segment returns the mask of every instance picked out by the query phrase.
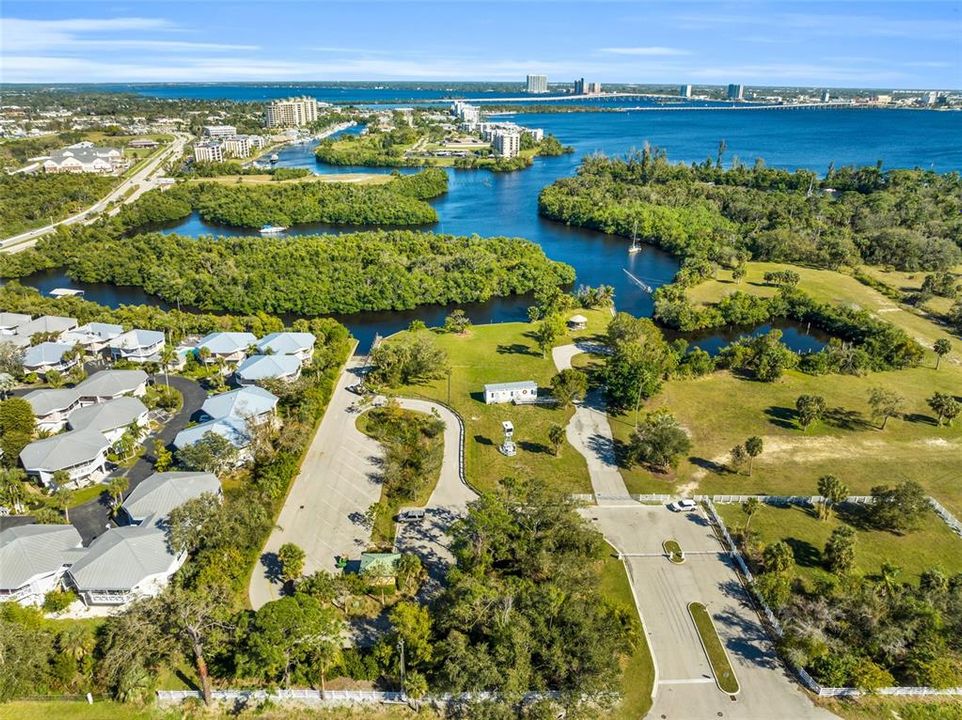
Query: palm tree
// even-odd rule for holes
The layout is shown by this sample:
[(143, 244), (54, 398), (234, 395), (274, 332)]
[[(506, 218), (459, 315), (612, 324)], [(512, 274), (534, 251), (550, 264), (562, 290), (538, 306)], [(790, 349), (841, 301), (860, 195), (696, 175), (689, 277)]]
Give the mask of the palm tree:
[(96, 644), (95, 637), (89, 626), (80, 624), (72, 624), (65, 627), (58, 637), (58, 644), (60, 651), (79, 661), (92, 653)]
[(877, 587), (880, 594), (890, 597), (894, 595), (900, 588), (900, 584), (896, 581), (901, 572), (901, 568), (895, 565), (886, 562), (882, 564), (880, 571), (880, 578)]
[(107, 485), (107, 491), (112, 500), (113, 512), (117, 511), (129, 486), (129, 479), (125, 476), (117, 476), (110, 479)]
[(72, 492), (66, 485), (66, 483), (60, 483), (58, 482), (53, 495), (56, 503), (63, 513), (66, 520), (69, 524), (69, 506), (72, 496)]
[(27, 492), (24, 482), (26, 475), (21, 469), (2, 469), (0, 472), (0, 503), (10, 507), (17, 513), (21, 513), (24, 505), (27, 499)]
[(951, 348), (951, 344), (949, 340), (944, 338), (939, 338), (933, 345), (933, 350), (937, 356), (936, 367), (935, 369), (938, 370), (940, 365), (941, 358), (950, 352)]

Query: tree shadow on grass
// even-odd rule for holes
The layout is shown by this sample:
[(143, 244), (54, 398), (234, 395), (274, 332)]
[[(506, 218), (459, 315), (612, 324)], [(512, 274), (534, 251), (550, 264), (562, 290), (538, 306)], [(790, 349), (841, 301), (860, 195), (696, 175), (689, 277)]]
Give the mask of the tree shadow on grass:
[(475, 442), (480, 445), (491, 446), (495, 445), (491, 439), (486, 437), (479, 434), (475, 434), (473, 438)]
[(823, 417), (825, 423), (841, 429), (852, 430), (864, 430), (871, 427), (862, 414), (855, 410), (850, 410), (840, 407), (827, 409)]
[(695, 456), (689, 456), (688, 460), (691, 464), (715, 474), (723, 475), (724, 474), (735, 474), (729, 467), (725, 465), (706, 458)]
[(820, 550), (807, 541), (796, 538), (790, 537), (784, 540), (792, 550), (794, 559), (797, 565), (804, 567), (820, 567), (822, 563), (822, 555)]
[(778, 427), (791, 430), (799, 428), (796, 422), (797, 412), (791, 408), (775, 406), (770, 406), (764, 411), (766, 416), (768, 416), (770, 423)]
[(552, 454), (550, 449), (546, 444), (527, 441), (519, 441), (517, 444), (519, 448), (527, 452), (535, 453)]
[(872, 521), (869, 506), (855, 503), (839, 503), (833, 507), (833, 511), (840, 520), (858, 530), (864, 531), (868, 531), (877, 529)]
[[(541, 357), (541, 353), (532, 349), (531, 347), (520, 343), (514, 343), (510, 344), (498, 344), (495, 351), (499, 354), (516, 354), (533, 356), (537, 357)], [(530, 336), (527, 333), (525, 337)]]
[(917, 413), (903, 415), (903, 420), (908, 422), (928, 425), (936, 428), (938, 425), (937, 419), (928, 415)]

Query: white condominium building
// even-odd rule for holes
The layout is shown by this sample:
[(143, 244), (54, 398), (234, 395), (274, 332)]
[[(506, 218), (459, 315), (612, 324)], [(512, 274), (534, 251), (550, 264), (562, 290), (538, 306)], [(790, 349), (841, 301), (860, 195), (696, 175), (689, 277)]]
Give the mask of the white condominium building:
[(530, 94), (542, 94), (548, 92), (548, 79), (546, 75), (526, 75), (526, 92)]
[(230, 157), (249, 157), (255, 149), (263, 147), (264, 143), (264, 139), (258, 135), (235, 135), (235, 136), (224, 138), (221, 142), (221, 147), (224, 155)]
[(209, 126), (204, 126), (203, 131), (206, 136), (212, 138), (220, 138), (233, 136), (237, 134), (236, 126), (226, 125), (211, 125)]
[(521, 133), (513, 130), (498, 130), (494, 132), (492, 139), (492, 146), (495, 154), (501, 157), (511, 158), (517, 156), (520, 150), (520, 143)]
[(268, 127), (297, 127), (307, 125), (317, 120), (318, 104), (315, 98), (304, 96), (272, 101), (267, 107), (266, 116), (266, 123)]
[(213, 141), (208, 142), (200, 142), (194, 145), (194, 156), (196, 162), (221, 162), (224, 158), (223, 148), (220, 142)]

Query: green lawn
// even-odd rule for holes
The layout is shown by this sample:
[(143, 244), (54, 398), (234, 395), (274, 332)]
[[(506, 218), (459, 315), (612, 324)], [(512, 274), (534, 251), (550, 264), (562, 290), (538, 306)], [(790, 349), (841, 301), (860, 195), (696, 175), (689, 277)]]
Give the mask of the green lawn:
[(733, 694), (739, 692), (739, 684), (707, 608), (702, 603), (693, 602), (687, 607), (700, 636), (718, 685), (726, 693)]
[[(493, 489), (505, 477), (536, 478), (561, 491), (586, 494), (591, 488), (585, 461), (569, 444), (564, 444), (558, 457), (551, 454), (547, 431), (553, 423), (565, 426), (573, 413), (573, 409), (560, 409), (547, 405), (484, 404), (483, 385), (487, 383), (533, 380), (537, 382), (543, 395), (556, 371), (550, 355), (543, 357), (530, 333), (534, 326), (528, 323), (503, 323), (490, 325), (473, 326), (463, 335), (444, 333), (435, 336), (438, 344), (447, 351), (451, 369), (449, 394), (447, 378), (396, 389), (399, 395), (420, 396), (450, 404), (464, 419), (466, 430), (466, 468), (468, 481), (479, 490)], [(605, 329), (610, 313), (599, 310), (580, 310), (589, 320), (588, 329), (562, 338), (558, 345), (570, 343), (574, 338), (594, 336)], [(501, 423), (506, 420), (513, 421), (518, 454), (510, 459), (497, 450), (504, 438)]]
[[(236, 713), (221, 708), (208, 711), (193, 713), (185, 709), (175, 708), (163, 709), (153, 706), (145, 707), (108, 701), (97, 701), (92, 706), (84, 702), (54, 701), (16, 701), (0, 705), (0, 720), (180, 720), (185, 717), (230, 718), (237, 717)], [(427, 708), (417, 712), (405, 706), (342, 707), (321, 709), (307, 708), (295, 705), (259, 709), (252, 715), (245, 713), (241, 717), (251, 716), (264, 720), (394, 720), (417, 718), (438, 718), (437, 714)]]
[[(401, 502), (386, 495), (383, 485), (378, 502), (381, 508), (377, 515), (372, 531), (372, 544), (381, 546), (393, 544), (396, 531), (396, 523), (394, 519), (400, 507), (425, 507), (439, 480), (442, 461), (444, 437), (442, 433), (430, 440), (428, 452), (433, 457), (430, 466), (432, 470), (423, 486), (412, 501)], [(370, 431), (368, 413), (366, 412), (358, 417), (356, 424), (359, 430), (365, 434), (377, 439), (376, 435)], [(423, 413), (402, 409), (402, 415), (413, 418), (418, 416), (428, 417)]]
[[(860, 269), (869, 276), (903, 293), (909, 293), (919, 291), (925, 278), (929, 273), (923, 271), (913, 272), (907, 272), (885, 269), (873, 266), (862, 266)], [(935, 296), (925, 302), (922, 306), (924, 310), (941, 315), (947, 313), (953, 305), (953, 299)], [(957, 276), (962, 275), (962, 266), (956, 266), (950, 270)]]
[[(622, 661), (622, 702), (607, 716), (616, 720), (636, 720), (648, 713), (652, 703), (652, 691), (654, 680), (654, 665), (645, 634), (639, 624), (638, 643), (632, 655)], [(624, 609), (634, 617), (638, 617), (633, 595), (623, 563), (611, 554), (604, 562), (601, 579), (601, 592), (613, 605)]]
[[(856, 566), (862, 574), (876, 575), (884, 562), (889, 562), (902, 568), (901, 579), (916, 581), (921, 572), (938, 567), (951, 576), (962, 571), (962, 538), (954, 534), (934, 512), (928, 512), (915, 530), (904, 535), (866, 528), (861, 521), (864, 509), (845, 505), (828, 520), (817, 519), (815, 510), (798, 506), (778, 507), (764, 505), (751, 520), (750, 528), (761, 543), (768, 544), (783, 540), (792, 547), (799, 577), (808, 580), (829, 579), (830, 573), (822, 566), (822, 551), (833, 530), (848, 519), (856, 529)], [(744, 525), (746, 517), (738, 504), (717, 504), (716, 507), (731, 532)]]
[(947, 696), (923, 698), (867, 696), (866, 697), (847, 699), (834, 699), (824, 698), (815, 700), (818, 704), (846, 720), (962, 720), (962, 697)]

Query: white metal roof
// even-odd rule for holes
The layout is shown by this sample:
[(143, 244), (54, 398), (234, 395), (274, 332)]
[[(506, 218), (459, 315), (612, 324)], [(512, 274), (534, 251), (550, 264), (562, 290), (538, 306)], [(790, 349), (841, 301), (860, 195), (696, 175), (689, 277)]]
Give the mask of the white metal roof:
[(296, 354), (313, 348), (317, 339), (313, 334), (304, 332), (277, 332), (266, 335), (257, 342), (257, 349), (263, 353), (271, 352), (276, 355)]
[(52, 472), (92, 460), (109, 448), (109, 444), (103, 434), (93, 429), (82, 429), (63, 433), (28, 444), (20, 453), (21, 462), (26, 470), (46, 470)]
[(205, 347), (213, 354), (218, 354), (227, 355), (244, 350), (257, 342), (256, 336), (251, 333), (243, 332), (216, 332), (207, 335), (200, 340), (197, 345), (198, 348)]
[(296, 375), (300, 368), (300, 360), (293, 355), (256, 355), (248, 358), (239, 365), (236, 370), (237, 376), (246, 381), (253, 381), (272, 378), (282, 378)]
[(63, 388), (59, 389), (38, 389), (27, 394), (22, 398), (31, 404), (35, 416), (41, 417), (56, 411), (66, 409), (79, 400), (80, 394), (77, 388)]
[(485, 392), (492, 392), (510, 390), (537, 389), (538, 385), (535, 381), (518, 381), (516, 382), (512, 382), (485, 384), (484, 387)]
[(144, 524), (111, 528), (93, 541), (85, 555), (75, 562), (68, 571), (79, 591), (106, 590), (129, 591), (149, 577), (170, 571), (176, 563), (176, 557), (167, 546), (166, 532), (149, 522)]
[(83, 541), (77, 530), (71, 525), (51, 525), (33, 524), (14, 527), (0, 532), (0, 589), (14, 590), (23, 586), (34, 576), (54, 572), (64, 564), (64, 552), (69, 549), (80, 547)]
[(200, 440), (209, 432), (221, 436), (238, 449), (246, 447), (250, 441), (245, 420), (235, 417), (222, 417), (187, 428), (178, 433), (174, 440), (173, 444), (178, 449), (192, 445)]
[(77, 388), (83, 397), (112, 397), (122, 394), (132, 392), (145, 383), (149, 377), (143, 370), (102, 370), (92, 375), (78, 385)]
[(73, 346), (65, 343), (52, 342), (47, 341), (28, 348), (25, 352), (23, 358), (23, 364), (25, 368), (39, 367), (46, 365), (59, 363), (65, 353), (73, 350)]
[(123, 396), (103, 403), (78, 408), (71, 413), (68, 418), (68, 425), (72, 430), (91, 429), (103, 433), (125, 427), (147, 414), (148, 409), (138, 398)]
[(173, 471), (153, 474), (137, 485), (124, 502), (123, 507), (132, 519), (140, 520), (149, 516), (165, 517), (175, 508), (192, 499), (207, 493), (219, 494), (221, 486), (216, 474), (205, 472), (182, 472)]
[(202, 411), (212, 418), (233, 417), (243, 419), (253, 416), (255, 417), (271, 411), (275, 408), (278, 401), (276, 396), (264, 389), (256, 386), (248, 386), (232, 391), (213, 396), (207, 399), (202, 406)]

